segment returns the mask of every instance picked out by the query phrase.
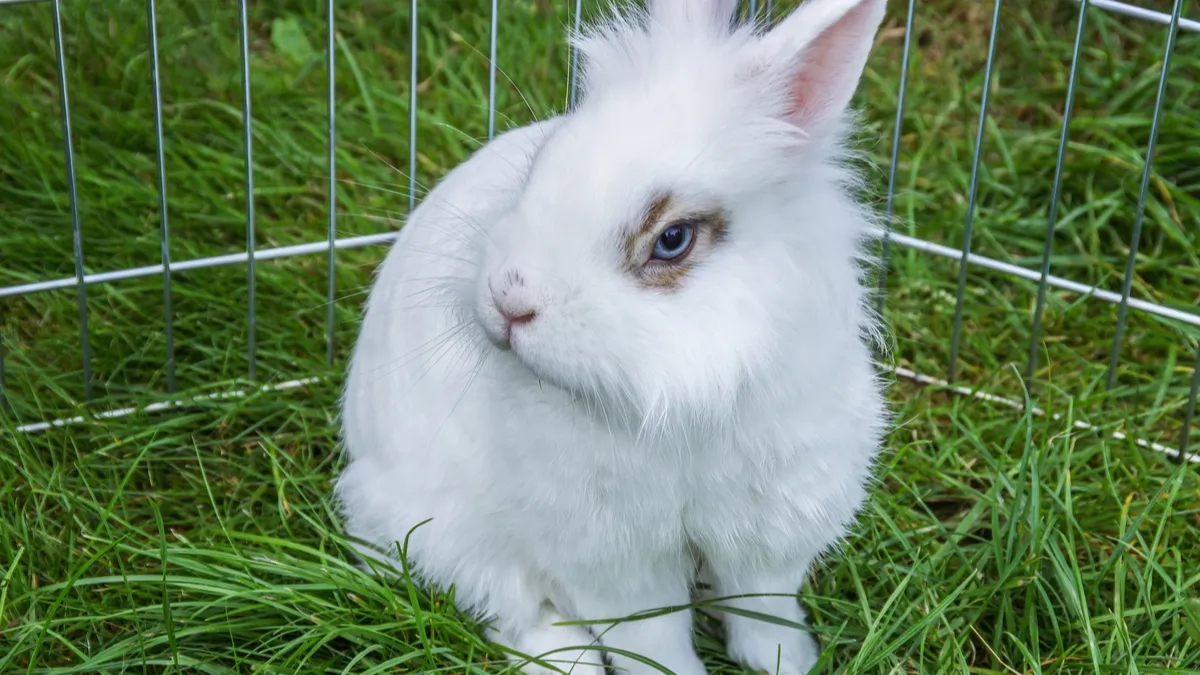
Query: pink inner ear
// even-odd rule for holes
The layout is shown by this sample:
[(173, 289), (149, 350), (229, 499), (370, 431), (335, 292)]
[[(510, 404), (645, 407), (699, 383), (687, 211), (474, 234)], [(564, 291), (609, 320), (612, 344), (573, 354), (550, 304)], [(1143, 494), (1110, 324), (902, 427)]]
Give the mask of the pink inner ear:
[(802, 128), (816, 127), (835, 119), (849, 103), (861, 75), (861, 70), (874, 39), (873, 2), (861, 2), (814, 38), (803, 50), (798, 71), (792, 80), (790, 88), (792, 106), (791, 115), (793, 122)]
[(819, 124), (822, 120), (822, 112), (834, 107), (827, 90), (829, 83), (823, 72), (816, 72), (814, 63), (806, 59), (799, 73), (793, 80), (791, 86), (791, 116), (794, 123), (802, 129)]

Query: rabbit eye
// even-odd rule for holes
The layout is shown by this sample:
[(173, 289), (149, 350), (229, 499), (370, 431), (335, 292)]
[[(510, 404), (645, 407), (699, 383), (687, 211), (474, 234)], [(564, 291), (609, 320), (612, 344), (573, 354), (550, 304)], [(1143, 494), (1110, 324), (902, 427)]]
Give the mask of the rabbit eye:
[(653, 249), (652, 258), (657, 260), (668, 261), (677, 259), (689, 252), (695, 237), (695, 226), (689, 223), (670, 225), (661, 234), (656, 241)]
[(677, 290), (692, 270), (726, 240), (727, 218), (724, 212), (718, 208), (684, 210), (684, 205), (671, 202), (669, 195), (658, 199), (649, 206), (642, 222), (636, 230), (624, 232), (624, 269), (644, 288), (669, 291)]

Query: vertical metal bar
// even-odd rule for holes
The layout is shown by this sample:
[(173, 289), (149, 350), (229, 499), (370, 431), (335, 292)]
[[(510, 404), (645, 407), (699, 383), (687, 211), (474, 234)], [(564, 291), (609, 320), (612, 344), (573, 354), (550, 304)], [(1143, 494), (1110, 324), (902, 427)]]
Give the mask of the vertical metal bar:
[(884, 233), (880, 250), (877, 312), (882, 315), (886, 298), (892, 225), (894, 213), (895, 184), (902, 134), (902, 125), (907, 83), (908, 66), (911, 49), (916, 0), (909, 0), (903, 48), (897, 107), (894, 124), (893, 141), (889, 171), (884, 227)]
[(336, 143), (335, 108), (336, 104), (335, 43), (335, 0), (327, 0), (327, 79), (328, 99), (327, 104), (328, 160), (328, 221), (327, 232), (328, 246), (327, 327), (326, 350), (327, 364), (333, 366), (335, 351), (336, 249)]
[(1175, 0), (1172, 13), (1150, 132), (1134, 224), (1124, 276), (1116, 329), (1112, 345), (1109, 366), (1106, 381), (1106, 390), (1110, 390), (1114, 384), (1120, 357), (1121, 344), (1127, 319), (1128, 307), (1139, 244), (1143, 224), (1145, 204), (1152, 175), (1154, 153), (1167, 90), (1169, 70), (1183, 4), (1183, 0)]
[[(570, 72), (569, 76), (570, 80), (569, 95), (569, 109), (574, 109), (578, 98), (579, 88), (578, 76), (579, 70), (579, 56), (578, 49), (572, 44), (570, 52)], [(575, 8), (573, 20), (573, 38), (579, 35), (582, 22), (582, 0), (575, 0)]]
[(165, 325), (167, 388), (170, 393), (176, 390), (176, 363), (173, 330), (173, 308), (170, 263), (170, 243), (165, 168), (164, 139), (156, 22), (155, 0), (147, 0), (147, 15), (150, 50), (150, 58), (157, 158), (160, 220), (160, 244), (163, 269), (164, 317)]
[(995, 62), (995, 53), (999, 31), (1002, 0), (995, 0), (988, 54), (984, 78), (980, 112), (973, 156), (966, 218), (959, 269), (956, 303), (947, 380), (951, 382), (955, 381), (960, 343), (969, 255), (974, 221), (975, 203), (977, 193), (979, 168), (986, 127), (988, 105), (990, 97), (990, 82)]
[(256, 289), (254, 201), (250, 82), (249, 57), (249, 33), (246, 0), (239, 0), (241, 44), (241, 54), (243, 114), (244, 151), (246, 202), (246, 233), (248, 261), (248, 375), (252, 381), (256, 376)]
[(497, 52), (498, 32), (498, 0), (492, 0), (491, 5), (490, 34), (489, 64), (488, 111), (487, 132), (489, 141), (493, 138), (495, 133), (496, 101)]
[(749, 0), (749, 16), (751, 23), (756, 19), (758, 7), (757, 6), (757, 0)]
[(3, 322), (0, 320), (0, 410), (7, 410), (9, 405), (6, 393), (7, 389), (6, 383), (5, 360), (5, 348), (3, 332)]
[(1041, 280), (1039, 284), (1026, 371), (1027, 380), (1033, 378), (1037, 367), (1038, 355), (1048, 282), (1052, 249), (1056, 225), (1059, 200), (1065, 156), (1068, 145), (1070, 124), (1072, 115), (1076, 84), (1081, 64), (1082, 50), (1089, 0), (1081, 1), (1068, 84), (1061, 132), (1050, 202), (1048, 219), (1042, 253)]
[(766, 14), (766, 18), (768, 23), (773, 19), (774, 11), (774, 0), (766, 0), (765, 7)]
[(60, 0), (52, 0), (52, 11), (54, 23), (54, 34), (62, 115), (62, 121), (64, 140), (64, 156), (66, 165), (68, 185), (68, 195), (71, 213), (75, 273), (77, 285), (77, 300), (80, 322), (85, 399), (90, 400), (92, 395), (91, 353), (89, 331), (89, 315), (86, 300), (86, 290), (83, 283), (84, 269), (82, 240), (76, 188), (76, 171), (74, 161), (68, 90), (65, 69), (65, 59), (62, 35)]
[(417, 98), (418, 76), (418, 0), (411, 0), (410, 57), (411, 64), (410, 83), (409, 176), (409, 213), (415, 209), (416, 201), (417, 136)]
[(1198, 392), (1200, 392), (1200, 344), (1198, 344), (1190, 390), (1181, 437), (1180, 450), (1180, 460), (1187, 462), (1189, 453), (1190, 431), (1195, 416)]

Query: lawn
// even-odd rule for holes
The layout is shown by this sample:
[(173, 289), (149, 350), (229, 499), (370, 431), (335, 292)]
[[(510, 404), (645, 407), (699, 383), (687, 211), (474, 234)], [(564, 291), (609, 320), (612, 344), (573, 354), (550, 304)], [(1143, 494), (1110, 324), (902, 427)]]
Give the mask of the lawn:
[[(328, 267), (325, 253), (257, 262), (255, 277), (254, 381), (250, 381), (249, 281), (244, 264), (175, 272), (170, 287), (176, 390), (171, 396), (162, 277), (155, 275), (87, 287), (92, 401), (86, 403), (78, 310), (74, 289), (6, 297), (2, 288), (75, 275), (50, 4), (0, 4), (0, 331), (4, 404), (0, 411), (0, 673), (243, 672), (277, 673), (498, 672), (509, 666), (445, 594), (369, 576), (352, 565), (328, 495), (339, 461), (335, 415), (339, 381), (380, 246), (337, 253), (332, 367), (327, 363)], [(967, 277), (957, 383), (1037, 406), (1016, 407), (898, 378), (891, 388), (898, 423), (879, 469), (879, 485), (855, 533), (813, 573), (802, 598), (825, 649), (824, 673), (1182, 673), (1200, 671), (1200, 465), (1178, 463), (1136, 440), (1179, 447), (1196, 368), (1200, 326), (1130, 310), (1113, 389), (1105, 388), (1118, 308), (1108, 302), (1050, 291), (1034, 374), (1026, 377), (1037, 285), (972, 266)], [(487, 139), (489, 16), (487, 0), (422, 0), (419, 13), (417, 147), (409, 147), (411, 17), (408, 1), (343, 0), (337, 4), (336, 233), (345, 237), (394, 231), (409, 210), (409, 161), (420, 193)], [(160, 263), (161, 219), (145, 2), (63, 0), (62, 15), (85, 270), (90, 274)], [(1091, 9), (1088, 14), (1051, 259), (1051, 273), (1119, 293), (1130, 246), (1166, 39), (1166, 27)], [(171, 259), (177, 262), (245, 251), (247, 227), (237, 4), (160, 2), (157, 12)], [(1002, 6), (974, 212), (973, 251), (1036, 271), (1041, 261), (1079, 10), (1070, 0), (1005, 0)], [(325, 240), (329, 197), (323, 0), (253, 2), (249, 12), (256, 246), (261, 249)], [(979, 0), (918, 2), (896, 181), (896, 230), (954, 248), (963, 241), (993, 4)], [(1180, 32), (1176, 40), (1132, 282), (1132, 296), (1195, 314), (1200, 306), (1200, 32)], [(501, 130), (561, 111), (568, 100), (567, 0), (500, 0), (496, 126)], [(887, 276), (888, 363), (940, 379), (947, 374), (959, 263), (894, 246)], [(863, 169), (875, 201), (885, 203), (904, 34), (904, 1), (894, 0), (857, 100), (865, 112)], [(246, 394), (27, 434), (19, 426), (77, 414), (237, 390)], [(732, 673), (711, 621), (700, 618), (697, 644), (714, 671)], [(258, 387), (310, 377), (321, 378), (281, 392)], [(1170, 0), (1142, 0), (1143, 6), (1170, 13)], [(1186, 14), (1200, 20), (1200, 2), (1185, 2)]]

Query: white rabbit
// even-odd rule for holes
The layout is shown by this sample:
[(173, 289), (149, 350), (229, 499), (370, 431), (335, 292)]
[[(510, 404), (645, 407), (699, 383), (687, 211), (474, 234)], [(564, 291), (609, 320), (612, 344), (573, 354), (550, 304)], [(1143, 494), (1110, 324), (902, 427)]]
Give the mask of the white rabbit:
[[(459, 606), (490, 622), (492, 640), (568, 671), (602, 674), (601, 650), (619, 671), (658, 672), (625, 652), (638, 654), (680, 675), (705, 673), (692, 644), (692, 615), (686, 610), (588, 629), (557, 622), (622, 618), (646, 610), (689, 604), (701, 560), (718, 596), (749, 595), (726, 604), (799, 624), (805, 619), (796, 596), (813, 561), (848, 532), (864, 499), (888, 419), (870, 345), (878, 330), (862, 282), (863, 241), (875, 215), (854, 200), (855, 176), (846, 166), (847, 108), (885, 10), (885, 0), (810, 0), (772, 28), (734, 24), (734, 0), (652, 0), (647, 10), (611, 18), (577, 39), (584, 56), (584, 99), (571, 113), (502, 135), (448, 175), (413, 214), (377, 274), (346, 383), (342, 416), (349, 463), (336, 484), (349, 534), (393, 555), (409, 535), (408, 561), (423, 583), (454, 588)], [(729, 655), (751, 668), (792, 674), (806, 672), (819, 655), (815, 641), (800, 629), (725, 613)]]

